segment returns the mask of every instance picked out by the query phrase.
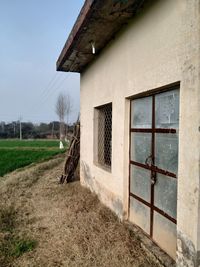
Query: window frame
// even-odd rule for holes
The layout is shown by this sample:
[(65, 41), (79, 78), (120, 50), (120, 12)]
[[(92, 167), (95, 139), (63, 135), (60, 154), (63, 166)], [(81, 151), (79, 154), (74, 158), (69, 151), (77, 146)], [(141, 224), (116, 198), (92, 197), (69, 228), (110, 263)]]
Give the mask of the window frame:
[[(108, 102), (108, 103), (94, 107), (94, 116), (93, 125), (94, 129), (93, 134), (94, 140), (93, 159), (94, 164), (98, 167), (105, 170), (106, 171), (111, 172), (112, 166), (112, 144), (113, 120), (113, 106), (112, 102)], [(100, 147), (99, 140), (99, 125), (100, 115), (100, 111), (102, 111), (107, 107), (111, 109), (111, 115), (110, 113), (111, 118), (110, 121), (111, 119), (110, 136), (110, 147), (109, 151), (110, 155), (109, 154), (110, 160), (110, 164), (106, 164), (104, 161), (104, 163), (99, 160), (99, 145)], [(105, 144), (105, 140), (104, 138), (104, 143), (100, 145), (104, 146)], [(105, 157), (105, 155), (103, 156)], [(104, 159), (105, 162), (105, 158)]]

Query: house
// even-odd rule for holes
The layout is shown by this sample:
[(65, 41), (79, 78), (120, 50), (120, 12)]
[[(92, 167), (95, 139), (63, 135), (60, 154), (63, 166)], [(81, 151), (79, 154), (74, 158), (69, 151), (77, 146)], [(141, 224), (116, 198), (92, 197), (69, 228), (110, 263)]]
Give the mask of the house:
[(172, 258), (177, 261), (177, 266), (200, 266), (200, 0), (86, 0), (57, 62), (57, 71), (78, 72), (81, 76), (81, 128), (80, 175), (81, 183), (97, 193), (101, 201), (115, 212), (121, 219), (128, 220), (139, 227)]

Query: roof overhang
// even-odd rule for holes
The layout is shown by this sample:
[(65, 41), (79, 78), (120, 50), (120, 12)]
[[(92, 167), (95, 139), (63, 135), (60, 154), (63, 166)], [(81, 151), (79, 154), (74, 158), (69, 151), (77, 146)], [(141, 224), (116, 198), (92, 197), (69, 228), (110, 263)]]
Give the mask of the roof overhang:
[(95, 56), (92, 52), (92, 45), (93, 41), (95, 45), (95, 53), (96, 55), (101, 51), (120, 29), (123, 25), (127, 23), (141, 8), (146, 0), (86, 0), (75, 23), (71, 32), (59, 57), (57, 63), (57, 71), (73, 72), (77, 72), (81, 73), (86, 66), (93, 60)]

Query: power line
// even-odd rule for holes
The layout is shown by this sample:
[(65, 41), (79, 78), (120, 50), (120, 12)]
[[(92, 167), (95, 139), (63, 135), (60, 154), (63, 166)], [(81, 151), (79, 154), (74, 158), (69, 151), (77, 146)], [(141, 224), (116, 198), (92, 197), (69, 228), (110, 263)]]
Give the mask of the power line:
[[(69, 74), (67, 75), (65, 75), (64, 79), (61, 79), (62, 74), (60, 75), (57, 73), (55, 73), (46, 86), (42, 91), (40, 94), (40, 96), (39, 100), (36, 104), (31, 106), (31, 108), (29, 108), (30, 111), (34, 113), (38, 107), (39, 108), (42, 105), (48, 102), (47, 101), (47, 100), (60, 89), (62, 85), (70, 76)], [(15, 114), (14, 116), (10, 115), (0, 114), (0, 118), (10, 118), (10, 121), (16, 121), (18, 120), (13, 120), (13, 117), (17, 116)], [(27, 117), (37, 118), (35, 117), (41, 118), (41, 115), (31, 115)], [(1, 121), (3, 120), (1, 119), (0, 119)]]
[[(53, 78), (41, 93), (41, 95), (40, 93), (41, 97), (46, 95), (50, 89), (51, 87), (52, 89), (56, 82), (60, 79), (58, 78), (61, 78), (62, 74), (60, 73), (58, 74), (56, 73)], [(61, 74), (60, 75), (60, 76), (57, 75)]]
[(69, 76), (70, 75), (65, 76), (63, 80), (61, 80), (59, 84), (57, 86), (53, 87), (51, 87), (47, 94), (46, 93), (45, 97), (43, 97), (42, 101), (38, 102), (37, 105), (36, 104), (32, 110), (33, 111), (35, 112), (36, 109), (42, 105), (46, 103), (46, 102), (49, 98), (50, 97), (56, 92), (57, 92), (58, 88), (59, 90), (61, 86), (64, 82), (64, 81), (68, 80), (66, 79), (70, 77)]
[[(44, 98), (47, 93), (48, 95), (48, 91), (52, 88), (53, 88), (53, 84), (54, 85), (58, 82), (61, 77), (62, 76), (57, 73), (56, 72), (52, 78), (45, 87), (39, 95), (39, 99), (40, 99)], [(31, 109), (35, 108), (35, 104), (33, 104), (33, 106), (32, 104), (30, 108), (29, 106), (29, 110), (33, 110)]]

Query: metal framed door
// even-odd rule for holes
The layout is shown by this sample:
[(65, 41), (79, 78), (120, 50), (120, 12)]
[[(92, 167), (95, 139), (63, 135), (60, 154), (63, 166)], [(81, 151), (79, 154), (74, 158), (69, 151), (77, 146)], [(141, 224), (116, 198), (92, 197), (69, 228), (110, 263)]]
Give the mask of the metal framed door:
[(177, 181), (178, 159), (178, 139), (179, 117), (179, 87), (172, 90), (137, 99), (131, 100), (130, 147), (130, 164), (129, 217), (130, 221), (136, 224), (141, 228), (162, 248), (173, 258), (175, 258), (176, 248), (176, 220), (177, 198)]

